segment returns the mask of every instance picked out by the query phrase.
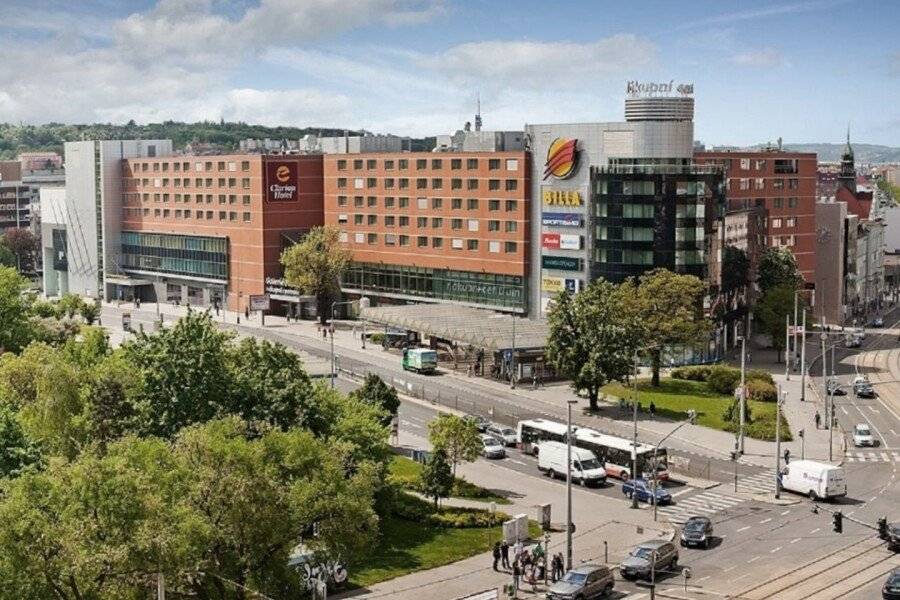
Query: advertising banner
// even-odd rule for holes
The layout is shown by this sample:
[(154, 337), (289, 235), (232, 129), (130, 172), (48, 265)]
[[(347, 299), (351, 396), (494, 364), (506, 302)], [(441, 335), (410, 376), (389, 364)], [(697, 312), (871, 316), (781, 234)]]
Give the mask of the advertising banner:
[(542, 233), (542, 247), (550, 249), (559, 249), (561, 246), (561, 235), (558, 233)]
[(581, 227), (583, 216), (577, 213), (542, 213), (542, 225), (547, 226), (570, 227)]
[(558, 244), (556, 247), (567, 250), (581, 250), (582, 246), (582, 236), (570, 234), (558, 235)]
[(553, 293), (558, 293), (564, 289), (564, 282), (562, 278), (558, 277), (542, 277), (541, 286), (542, 291)]
[(263, 294), (259, 295), (249, 295), (250, 308), (251, 311), (264, 311), (270, 309), (270, 298), (268, 294)]
[(266, 161), (265, 166), (265, 178), (266, 200), (270, 202), (289, 202), (298, 200), (298, 163), (294, 161)]
[(555, 256), (549, 256), (545, 255), (541, 257), (542, 268), (547, 269), (577, 271), (581, 270), (581, 263), (579, 258)]

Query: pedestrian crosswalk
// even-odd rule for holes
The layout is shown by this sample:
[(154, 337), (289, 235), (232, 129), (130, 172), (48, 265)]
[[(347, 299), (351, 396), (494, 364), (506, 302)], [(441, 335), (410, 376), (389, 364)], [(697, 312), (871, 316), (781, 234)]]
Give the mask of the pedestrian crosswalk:
[(845, 462), (887, 462), (896, 461), (900, 462), (900, 452), (877, 451), (869, 452), (860, 452), (850, 451), (845, 454)]
[(671, 523), (683, 524), (690, 516), (707, 516), (737, 506), (747, 500), (708, 490), (699, 494), (683, 499), (676, 499), (677, 504), (666, 506), (660, 506), (658, 510), (660, 514), (665, 515)]
[(774, 493), (775, 485), (774, 470), (757, 473), (753, 475), (739, 475), (737, 487), (737, 492), (750, 493)]

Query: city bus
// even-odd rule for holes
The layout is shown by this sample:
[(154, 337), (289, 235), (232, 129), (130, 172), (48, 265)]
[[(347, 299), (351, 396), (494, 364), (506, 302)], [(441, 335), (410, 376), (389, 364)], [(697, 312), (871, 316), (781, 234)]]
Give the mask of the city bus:
[[(517, 425), (517, 440), (519, 449), (524, 453), (537, 456), (539, 443), (545, 441), (554, 441), (564, 443), (566, 442), (566, 424), (551, 421), (546, 419), (538, 418), (539, 419), (526, 420), (520, 421)], [(577, 430), (573, 425), (573, 431)]]
[[(632, 458), (631, 453), (632, 441), (598, 432), (588, 428), (580, 428), (573, 432), (573, 445), (590, 450), (594, 453), (606, 470), (608, 475), (625, 480), (630, 478), (632, 466)], [(654, 446), (638, 443), (637, 448), (637, 464), (638, 476), (650, 480), (653, 476)], [(666, 449), (661, 447), (656, 452), (656, 476), (658, 480), (667, 480), (669, 475), (667, 468), (667, 456)]]

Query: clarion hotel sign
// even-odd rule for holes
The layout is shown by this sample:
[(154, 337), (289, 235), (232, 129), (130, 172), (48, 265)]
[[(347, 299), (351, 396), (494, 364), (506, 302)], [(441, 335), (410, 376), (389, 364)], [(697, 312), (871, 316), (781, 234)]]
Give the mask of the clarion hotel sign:
[(298, 184), (298, 166), (297, 162), (279, 161), (266, 162), (266, 195), (267, 201), (274, 202), (285, 202), (297, 200)]

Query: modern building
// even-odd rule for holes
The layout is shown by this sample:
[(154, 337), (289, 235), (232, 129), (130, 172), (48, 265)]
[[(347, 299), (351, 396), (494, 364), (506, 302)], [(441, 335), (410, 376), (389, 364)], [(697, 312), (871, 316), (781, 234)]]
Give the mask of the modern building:
[(420, 302), (445, 303), (524, 314), (528, 300), (529, 218), (531, 191), (529, 155), (524, 151), (502, 152), (482, 152), (325, 154), (324, 159), (325, 224), (340, 227), (342, 239), (352, 253), (353, 263), (341, 286), (350, 297), (366, 295), (377, 304)]
[(836, 324), (845, 324), (846, 315), (848, 278), (854, 276), (855, 264), (856, 243), (857, 219), (855, 215), (848, 215), (846, 203), (824, 199), (816, 204), (816, 225), (817, 223), (815, 262), (815, 292), (814, 315), (820, 321)]
[(544, 314), (552, 297), (560, 290), (576, 291), (598, 276), (615, 282), (660, 267), (705, 278), (715, 223), (725, 211), (721, 169), (715, 165), (697, 165), (693, 160), (693, 86), (680, 85), (674, 97), (672, 84), (641, 84), (629, 81), (624, 122), (526, 125), (526, 138), (532, 153), (532, 176), (531, 243), (532, 250), (530, 308), (532, 316)]
[(0, 161), (0, 234), (9, 229), (23, 228), (30, 229), (33, 221), (33, 205), (37, 204), (38, 194), (37, 188), (23, 181), (21, 166), (18, 161)]
[[(764, 232), (766, 247), (788, 247), (796, 258), (800, 272), (808, 284), (813, 284), (815, 267), (815, 246), (817, 171), (817, 157), (815, 153), (802, 153), (786, 152), (777, 147), (763, 150), (743, 150), (699, 152), (694, 155), (698, 163), (719, 165), (725, 169), (727, 181), (726, 194), (729, 212), (759, 207), (765, 211), (766, 225)], [(758, 257), (753, 257), (751, 261), (758, 262)]]
[(68, 255), (67, 232), (70, 223), (69, 212), (69, 207), (66, 202), (66, 189), (62, 187), (45, 187), (40, 190), (40, 212), (42, 216), (40, 226), (41, 248), (41, 256), (43, 268), (43, 288), (45, 296), (60, 296), (69, 292), (68, 271)]
[(298, 140), (247, 139), (241, 141), (239, 145), (241, 153), (280, 154), (340, 154), (370, 152), (398, 152), (409, 149), (409, 138), (390, 135), (373, 134), (366, 132), (351, 135), (347, 132), (342, 136), (318, 136), (309, 134)]

